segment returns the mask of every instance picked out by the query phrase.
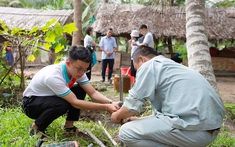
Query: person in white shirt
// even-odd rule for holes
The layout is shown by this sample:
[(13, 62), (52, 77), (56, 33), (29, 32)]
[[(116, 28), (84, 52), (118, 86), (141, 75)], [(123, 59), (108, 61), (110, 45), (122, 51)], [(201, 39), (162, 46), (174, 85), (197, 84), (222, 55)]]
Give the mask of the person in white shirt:
[(84, 47), (88, 48), (91, 52), (92, 54), (92, 61), (88, 68), (88, 69), (90, 72), (86, 73), (87, 76), (90, 81), (91, 78), (91, 69), (97, 62), (95, 50), (96, 45), (95, 40), (94, 42), (91, 36), (93, 33), (93, 28), (91, 27), (87, 27), (86, 30), (86, 35), (84, 39)]
[(117, 48), (117, 46), (116, 41), (114, 37), (112, 37), (113, 31), (112, 27), (111, 29), (110, 27), (107, 32), (106, 36), (102, 37), (99, 43), (100, 50), (102, 50), (102, 80), (100, 81), (104, 82), (105, 80), (105, 75), (107, 66), (107, 64), (109, 69), (108, 74), (108, 82), (112, 83), (111, 77), (112, 77), (114, 62), (115, 56), (115, 52)]
[(135, 53), (135, 51), (137, 47), (136, 45), (132, 45), (136, 43), (136, 44), (140, 43), (138, 42), (139, 34), (138, 30), (132, 30), (131, 35), (130, 33), (131, 39), (129, 41), (129, 45), (131, 52), (131, 76), (134, 76), (135, 78), (136, 74), (136, 70), (134, 69), (133, 60), (133, 56), (132, 58), (134, 51)]
[(142, 24), (139, 29), (140, 33), (144, 36), (144, 39), (142, 43), (137, 43), (133, 45), (140, 46), (144, 46), (142, 45), (154, 48), (154, 41), (152, 33), (148, 31), (148, 29), (146, 25), (144, 24)]
[[(66, 113), (67, 113), (66, 121), (64, 127), (65, 131), (69, 132), (80, 133), (80, 130), (74, 126), (74, 122), (78, 121), (80, 113), (80, 109), (85, 110), (105, 110), (112, 113), (118, 109), (118, 102), (114, 102), (94, 89), (90, 83), (85, 73), (86, 73), (92, 58), (91, 54), (89, 50), (82, 46), (72, 46), (69, 51), (68, 55), (68, 59), (60, 64), (50, 65), (43, 68), (35, 74), (35, 75), (23, 93), (22, 106), (23, 111), (30, 119), (35, 119), (34, 123), (30, 126), (30, 134), (39, 136), (43, 134), (48, 126), (56, 119)], [(89, 102), (84, 100), (84, 93), (80, 91), (83, 90), (95, 101), (100, 103)]]

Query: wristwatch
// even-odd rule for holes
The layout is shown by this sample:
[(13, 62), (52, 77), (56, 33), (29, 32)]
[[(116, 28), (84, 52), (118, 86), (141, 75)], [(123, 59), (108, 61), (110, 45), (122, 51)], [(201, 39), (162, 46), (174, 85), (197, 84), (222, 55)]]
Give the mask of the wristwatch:
[(111, 105), (113, 101), (111, 100), (109, 102)]

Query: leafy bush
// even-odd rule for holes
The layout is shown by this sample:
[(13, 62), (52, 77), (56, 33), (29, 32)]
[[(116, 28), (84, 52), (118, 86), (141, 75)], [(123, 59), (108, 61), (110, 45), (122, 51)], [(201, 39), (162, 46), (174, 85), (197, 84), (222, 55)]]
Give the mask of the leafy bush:
[(235, 104), (225, 104), (225, 109), (226, 107), (228, 117), (235, 123)]

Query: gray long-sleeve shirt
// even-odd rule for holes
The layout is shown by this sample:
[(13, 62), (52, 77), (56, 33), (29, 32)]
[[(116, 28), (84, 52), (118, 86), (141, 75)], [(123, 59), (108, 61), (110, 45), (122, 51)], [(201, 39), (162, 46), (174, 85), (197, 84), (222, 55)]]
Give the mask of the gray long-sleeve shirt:
[[(173, 127), (184, 130), (209, 130), (213, 129), (220, 128), (225, 114), (225, 110), (219, 96), (213, 88), (205, 78), (201, 74), (196, 71), (175, 62), (162, 56), (158, 56), (145, 63), (139, 68), (137, 72), (136, 81), (133, 87), (129, 92), (129, 96), (125, 98), (124, 106), (131, 111), (141, 112), (146, 100), (150, 101), (153, 111), (154, 115), (155, 115)], [(164, 115), (170, 117), (161, 117)]]

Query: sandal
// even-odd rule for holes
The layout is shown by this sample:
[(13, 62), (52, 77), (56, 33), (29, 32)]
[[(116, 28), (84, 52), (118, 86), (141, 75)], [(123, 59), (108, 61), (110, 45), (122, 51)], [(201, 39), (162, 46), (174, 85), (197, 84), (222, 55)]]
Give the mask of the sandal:
[(45, 134), (45, 131), (41, 131), (37, 129), (32, 128), (32, 124), (29, 128), (29, 132), (30, 136), (34, 136), (35, 135), (39, 137), (44, 135), (42, 134)]
[(68, 128), (64, 126), (64, 130), (68, 133), (77, 133), (77, 135), (87, 135), (87, 133), (80, 130), (75, 126), (71, 127)]
[(78, 128), (74, 126), (72, 127), (65, 127), (64, 125), (64, 130), (69, 133), (73, 132), (73, 133), (77, 132)]

